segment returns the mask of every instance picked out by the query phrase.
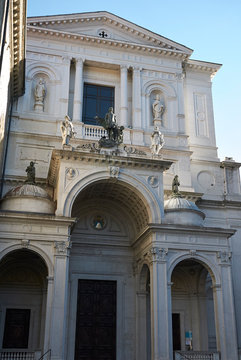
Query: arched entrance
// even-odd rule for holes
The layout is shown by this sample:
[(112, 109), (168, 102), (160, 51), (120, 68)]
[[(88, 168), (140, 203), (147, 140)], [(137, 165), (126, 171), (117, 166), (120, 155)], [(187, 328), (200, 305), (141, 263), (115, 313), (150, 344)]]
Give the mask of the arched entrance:
[(1, 353), (13, 352), (32, 353), (40, 351), (43, 347), (46, 307), (47, 285), (47, 280), (48, 270), (46, 265), (42, 258), (36, 253), (27, 249), (20, 249), (11, 252), (4, 256), (0, 263), (0, 295), (1, 317), (0, 337), (1, 345)]
[(72, 217), (77, 217), (78, 221), (71, 236), (72, 246), (70, 257), (70, 280), (71, 286), (69, 335), (68, 346), (68, 355), (70, 359), (80, 360), (85, 356), (95, 360), (103, 358), (110, 360), (119, 360), (135, 357), (136, 317), (136, 293), (139, 288), (133, 272), (133, 250), (132, 246), (137, 236), (148, 223), (150, 211), (137, 190), (122, 182), (111, 179), (107, 180), (96, 181), (82, 190), (76, 198), (72, 208)]
[(203, 264), (193, 259), (186, 259), (177, 264), (172, 273), (171, 282), (172, 280), (172, 318), (173, 340), (173, 350), (176, 351), (180, 350), (185, 351), (193, 350), (196, 351), (202, 351), (217, 352), (216, 340), (215, 319), (213, 295), (213, 283), (211, 274)]

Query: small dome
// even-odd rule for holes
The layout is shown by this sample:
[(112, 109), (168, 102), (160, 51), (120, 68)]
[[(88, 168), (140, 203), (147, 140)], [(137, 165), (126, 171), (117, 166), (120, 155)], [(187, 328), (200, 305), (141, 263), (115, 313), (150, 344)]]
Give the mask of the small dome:
[(165, 223), (187, 225), (202, 226), (205, 215), (196, 205), (196, 204), (180, 196), (172, 196), (169, 200), (164, 201)]
[(25, 185), (18, 186), (14, 188), (7, 192), (1, 201), (0, 206), (1, 210), (13, 211), (30, 212), (48, 214), (54, 214), (54, 204), (46, 191), (40, 187), (33, 184), (23, 184)]
[(24, 197), (28, 196), (35, 197), (45, 198), (50, 200), (50, 197), (46, 191), (40, 187), (33, 184), (23, 184), (25, 185), (18, 186), (12, 189), (8, 192), (5, 194), (4, 198), (11, 197)]
[(179, 209), (184, 209), (195, 210), (200, 212), (200, 210), (196, 205), (196, 204), (182, 197), (172, 197), (164, 202), (164, 208), (165, 210), (170, 209), (168, 210)]

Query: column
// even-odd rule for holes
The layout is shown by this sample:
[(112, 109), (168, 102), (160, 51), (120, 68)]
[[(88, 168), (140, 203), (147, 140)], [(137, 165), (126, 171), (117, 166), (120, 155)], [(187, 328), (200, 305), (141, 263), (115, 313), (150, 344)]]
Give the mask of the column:
[(71, 58), (69, 57), (63, 57), (62, 60), (62, 66), (61, 70), (62, 78), (60, 94), (60, 109), (59, 107), (60, 115), (63, 119), (64, 117), (64, 116), (68, 114), (68, 110), (69, 92), (70, 70), (70, 66)]
[(48, 276), (50, 277), (47, 277), (48, 284), (47, 289), (46, 311), (45, 323), (44, 342), (44, 346), (43, 353), (47, 352), (50, 348), (50, 336), (51, 320), (51, 316), (53, 297), (54, 281), (54, 277), (52, 276)]
[(127, 70), (127, 66), (125, 65), (121, 65), (120, 68), (120, 84), (121, 88), (120, 105), (120, 125), (124, 126), (125, 128), (128, 127), (128, 92), (127, 87), (128, 81), (127, 74), (128, 76)]
[(132, 82), (133, 80), (132, 89), (132, 125), (134, 129), (139, 129), (142, 127), (141, 120), (141, 69), (139, 68), (133, 68), (133, 77)]
[(54, 280), (54, 286), (52, 306), (52, 315), (50, 341), (51, 355), (51, 359), (56, 360), (65, 360), (65, 349), (67, 334), (67, 312), (68, 290), (68, 285), (69, 251), (70, 246), (69, 241), (55, 241), (55, 257)]
[(231, 266), (230, 259), (231, 255), (227, 252), (223, 251), (218, 253), (219, 263), (220, 261), (221, 281), (221, 286), (214, 286), (215, 313), (216, 325), (216, 333), (218, 350), (221, 352), (221, 358), (224, 359), (238, 360), (237, 337), (234, 304), (232, 282)]
[(167, 360), (172, 359), (172, 348), (170, 348), (171, 340), (170, 315), (171, 309), (169, 308), (170, 304), (169, 294), (167, 280), (167, 270), (166, 261), (167, 249), (161, 249), (156, 247), (152, 247), (149, 251), (148, 255), (150, 260), (150, 268), (151, 290), (151, 327), (152, 349), (152, 360)]
[(77, 58), (79, 59), (75, 59), (75, 78), (74, 95), (73, 114), (73, 121), (76, 122), (82, 121), (82, 116), (83, 96), (83, 59), (81, 58)]
[(138, 308), (137, 315), (138, 313), (137, 329), (138, 335), (137, 333), (138, 338), (137, 343), (138, 343), (137, 350), (137, 359), (140, 360), (146, 360), (147, 354), (147, 292), (142, 290), (137, 292), (137, 310)]

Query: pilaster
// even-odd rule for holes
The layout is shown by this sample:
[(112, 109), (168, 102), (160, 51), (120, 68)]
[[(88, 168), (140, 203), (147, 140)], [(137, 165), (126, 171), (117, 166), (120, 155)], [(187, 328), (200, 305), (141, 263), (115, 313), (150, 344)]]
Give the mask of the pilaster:
[(152, 350), (152, 360), (168, 360), (172, 358), (172, 348), (170, 348), (171, 340), (171, 330), (169, 322), (171, 309), (169, 309), (170, 299), (169, 300), (170, 291), (168, 291), (167, 276), (167, 269), (166, 256), (169, 250), (160, 248), (154, 247), (149, 250), (147, 255), (149, 259), (150, 265), (151, 294), (151, 328)]
[(67, 241), (55, 241), (55, 251), (54, 280), (54, 284), (52, 306), (52, 316), (50, 340), (51, 356), (52, 360), (63, 360), (65, 357), (65, 349), (67, 333), (67, 312), (68, 290), (68, 281), (69, 259), (69, 253), (70, 243), (67, 239)]

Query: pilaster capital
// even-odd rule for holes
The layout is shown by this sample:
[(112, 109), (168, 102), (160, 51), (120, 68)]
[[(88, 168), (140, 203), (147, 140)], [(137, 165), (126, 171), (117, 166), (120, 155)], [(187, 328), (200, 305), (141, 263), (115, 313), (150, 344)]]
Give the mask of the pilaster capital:
[(68, 255), (68, 250), (71, 248), (72, 244), (69, 240), (67, 241), (55, 241), (54, 245), (55, 251), (55, 255)]
[(226, 265), (231, 265), (231, 263), (232, 253), (228, 251), (218, 251), (217, 254), (217, 259), (219, 260), (219, 264), (222, 265), (228, 266)]
[(121, 71), (127, 71), (129, 66), (125, 64), (121, 64), (120, 67)]
[(76, 65), (82, 66), (80, 65), (84, 65), (83, 64), (85, 60), (84, 58), (80, 57), (76, 57), (74, 58)]
[(68, 65), (69, 65), (72, 59), (72, 57), (65, 55), (67, 56), (62, 56), (62, 63)]
[(147, 253), (146, 256), (150, 264), (155, 263), (165, 263), (166, 261), (166, 257), (168, 253), (168, 249), (160, 248), (156, 247), (152, 247)]
[(142, 68), (137, 66), (132, 66), (133, 73), (137, 74), (141, 74), (140, 73), (142, 70)]

